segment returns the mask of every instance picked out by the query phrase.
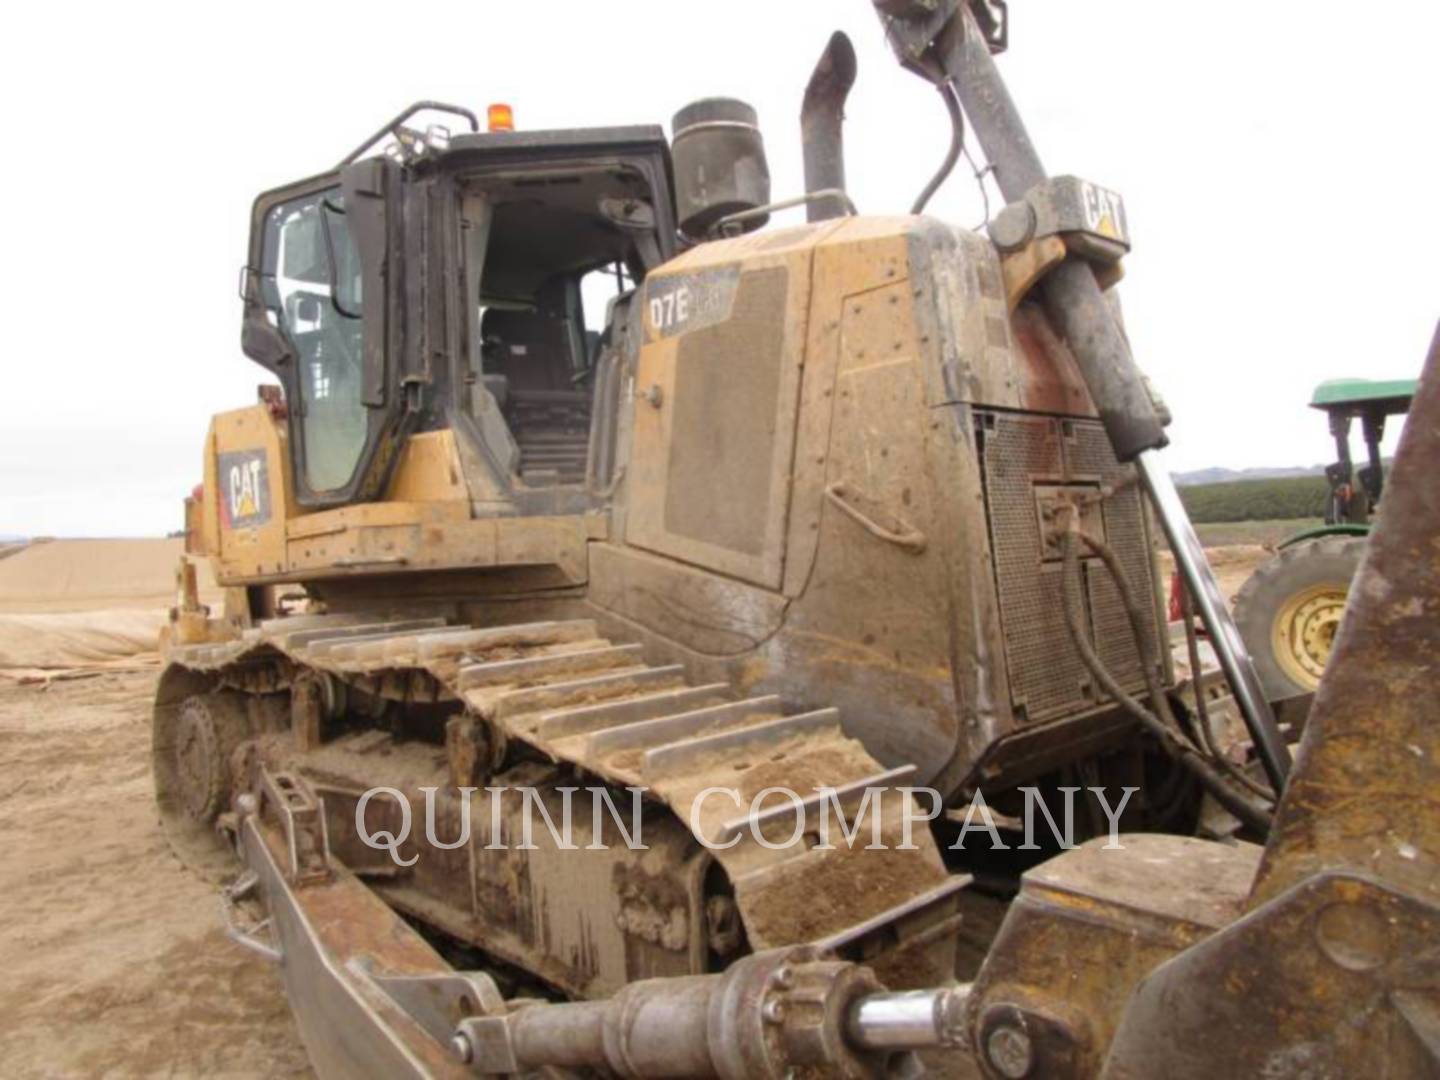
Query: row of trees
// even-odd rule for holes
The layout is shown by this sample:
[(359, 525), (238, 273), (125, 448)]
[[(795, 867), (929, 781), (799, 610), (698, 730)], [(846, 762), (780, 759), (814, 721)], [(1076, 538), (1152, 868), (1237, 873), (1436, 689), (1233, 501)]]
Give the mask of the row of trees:
[(1324, 517), (1329, 485), (1323, 476), (1302, 476), (1267, 479), (1236, 481), (1182, 487), (1179, 492), (1193, 522), (1207, 523)]

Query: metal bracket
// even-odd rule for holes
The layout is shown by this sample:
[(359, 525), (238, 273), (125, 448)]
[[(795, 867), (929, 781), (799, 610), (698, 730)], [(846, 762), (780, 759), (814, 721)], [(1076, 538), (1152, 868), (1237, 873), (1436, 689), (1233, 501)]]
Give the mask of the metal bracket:
[(834, 201), (842, 207), (845, 216), (856, 216), (858, 211), (847, 193), (840, 189), (830, 188), (806, 193), (800, 196), (729, 214), (716, 221), (709, 231), (710, 238), (739, 235), (736, 229), (746, 221), (782, 210), (808, 205), (820, 201)]
[(272, 927), (273, 920), (268, 917), (252, 925), (243, 925), (240, 916), (239, 901), (254, 892), (259, 883), (258, 873), (248, 869), (233, 883), (221, 890), (222, 917), (225, 924), (227, 936), (233, 941), (272, 962), (279, 963), (283, 958)]
[(288, 852), (287, 880), (297, 886), (328, 880), (331, 876), (329, 860), (328, 832), (322, 805), (308, 784), (300, 777), (288, 772), (271, 773), (262, 768), (259, 783), (261, 801), (274, 807), (286, 837)]
[(378, 975), (373, 970), (373, 964), (367, 959), (352, 962), (349, 966), (367, 978), (441, 1045), (450, 1047), (458, 1025), (472, 1018), (505, 1015), (506, 1003), (493, 979), (485, 973), (456, 971), (421, 975)]
[(991, 239), (1002, 253), (1019, 251), (1036, 240), (1052, 236), (1062, 236), (1068, 250), (1091, 261), (1106, 264), (1117, 262), (1131, 247), (1127, 216), (1123, 200), (1118, 194), (1074, 176), (1049, 178), (1030, 189), (1022, 200), (1005, 207), (988, 226)]

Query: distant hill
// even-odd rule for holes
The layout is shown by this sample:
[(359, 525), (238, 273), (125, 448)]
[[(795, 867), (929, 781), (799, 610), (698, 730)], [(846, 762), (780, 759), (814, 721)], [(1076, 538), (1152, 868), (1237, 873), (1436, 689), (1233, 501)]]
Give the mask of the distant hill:
[(1237, 470), (1217, 467), (1172, 474), (1173, 479), (1178, 487), (1255, 480), (1324, 475), (1324, 465), (1315, 465), (1304, 467), (1256, 467)]

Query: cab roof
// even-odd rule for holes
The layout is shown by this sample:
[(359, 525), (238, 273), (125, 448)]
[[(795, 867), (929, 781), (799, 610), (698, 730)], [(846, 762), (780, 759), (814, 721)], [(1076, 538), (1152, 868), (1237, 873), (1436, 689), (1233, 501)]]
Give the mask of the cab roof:
[(1336, 379), (1323, 382), (1315, 388), (1310, 404), (1315, 409), (1330, 410), (1352, 406), (1364, 406), (1378, 409), (1388, 414), (1407, 413), (1418, 385), (1417, 379), (1370, 380), (1364, 379)]

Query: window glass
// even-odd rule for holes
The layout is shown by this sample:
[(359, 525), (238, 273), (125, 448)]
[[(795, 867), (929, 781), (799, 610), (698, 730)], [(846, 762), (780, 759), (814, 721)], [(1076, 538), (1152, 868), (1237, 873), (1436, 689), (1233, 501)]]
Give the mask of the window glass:
[(605, 329), (611, 301), (622, 292), (632, 288), (633, 284), (617, 264), (589, 272), (581, 280), (585, 328), (590, 333), (599, 335)]
[(300, 427), (304, 448), (306, 480), (314, 491), (341, 489), (351, 478), (365, 446), (368, 413), (363, 403), (361, 280), (359, 260), (350, 235), (339, 188), (287, 202), (272, 210), (266, 225), (265, 264), (273, 275), (265, 288), (272, 315), (293, 343), (299, 356)]
[(623, 292), (634, 287), (618, 263), (587, 273), (581, 280), (581, 298), (583, 313), (585, 354), (583, 366), (587, 369), (594, 366), (598, 359), (600, 337), (606, 328), (612, 302)]

